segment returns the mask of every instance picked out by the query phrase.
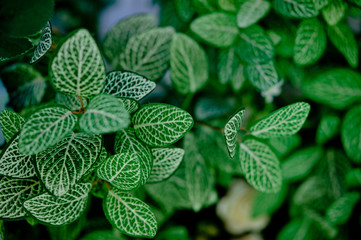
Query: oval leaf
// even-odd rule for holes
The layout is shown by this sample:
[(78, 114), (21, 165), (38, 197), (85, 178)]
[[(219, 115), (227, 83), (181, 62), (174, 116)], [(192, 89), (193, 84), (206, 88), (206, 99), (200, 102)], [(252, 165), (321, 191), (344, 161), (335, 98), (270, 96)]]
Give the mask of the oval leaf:
[(293, 1), (285, 0), (275, 0), (274, 3), (274, 8), (280, 13), (285, 16), (295, 18), (309, 18), (314, 17), (318, 15), (318, 10), (315, 5), (314, 0), (291, 0)]
[(32, 64), (36, 62), (51, 48), (52, 44), (52, 29), (50, 21), (49, 21), (42, 30), (42, 33), (41, 38), (39, 43), (36, 47), (34, 51), (34, 53), (31, 59), (30, 64)]
[[(79, 111), (81, 108), (82, 107), (81, 102), (79, 97), (74, 95), (70, 96), (71, 95), (64, 95), (60, 93), (56, 93), (56, 99), (55, 99), (57, 104), (62, 105), (73, 111)], [(82, 97), (83, 107), (86, 107), (87, 105), (87, 99)]]
[(231, 158), (233, 158), (236, 152), (237, 134), (237, 133), (240, 128), (242, 123), (245, 110), (246, 109), (240, 109), (242, 110), (236, 112), (227, 122), (224, 129), (224, 134), (226, 142), (227, 149)]
[(360, 129), (361, 123), (361, 105), (350, 110), (346, 115), (343, 121), (341, 130), (341, 134), (343, 146), (347, 155), (356, 163), (361, 163), (361, 127)]
[(6, 142), (10, 142), (10, 141), (16, 133), (18, 133), (21, 129), (22, 128), (24, 123), (25, 123), (25, 119), (18, 114), (12, 111), (8, 110), (2, 110), (0, 114), (0, 122), (1, 130), (5, 138)]
[(237, 14), (237, 23), (240, 28), (245, 28), (250, 26), (258, 21), (266, 15), (270, 9), (271, 5), (268, 1), (262, 0), (245, 0), (247, 1), (243, 2)]
[(245, 69), (246, 75), (251, 84), (259, 90), (262, 91), (266, 91), (270, 89), (271, 87), (276, 86), (279, 82), (279, 80), (277, 72), (275, 67), (273, 61), (269, 61), (264, 63), (258, 64), (252, 64), (248, 65)]

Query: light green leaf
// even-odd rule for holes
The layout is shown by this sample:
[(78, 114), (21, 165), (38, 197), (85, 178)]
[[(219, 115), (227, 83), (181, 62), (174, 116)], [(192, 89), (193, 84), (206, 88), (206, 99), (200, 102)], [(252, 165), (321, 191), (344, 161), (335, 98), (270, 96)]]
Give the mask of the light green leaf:
[(170, 70), (172, 82), (176, 90), (180, 93), (184, 95), (189, 94), (193, 94), (199, 90), (206, 85), (208, 78), (208, 60), (205, 52), (201, 46), (194, 40), (186, 35), (181, 33), (177, 33), (174, 37), (171, 44), (170, 57)]
[(75, 95), (83, 97), (90, 97), (100, 93), (104, 85), (106, 76), (104, 63), (100, 52), (95, 41), (87, 30), (81, 29), (70, 34), (61, 46), (50, 64), (51, 68), (50, 74), (52, 85), (57, 91), (66, 95)]
[[(63, 105), (64, 106), (73, 111), (79, 111), (82, 106), (81, 107), (81, 102), (78, 96), (74, 95), (64, 95), (60, 93), (56, 93), (56, 97), (55, 99), (57, 104)], [(86, 98), (82, 98), (83, 106), (86, 107), (88, 102)]]
[(139, 101), (151, 92), (153, 91), (156, 86), (154, 82), (138, 74), (132, 72), (122, 71), (114, 71), (107, 74), (107, 80), (104, 88), (103, 93), (115, 96), (116, 97), (130, 98)]
[(127, 98), (119, 98), (117, 99), (121, 100), (124, 106), (124, 107), (129, 114), (131, 114), (138, 110), (140, 106), (140, 103), (137, 101), (133, 99)]
[(303, 102), (298, 102), (284, 107), (277, 110), (269, 114), (255, 123), (250, 127), (250, 131), (252, 135), (261, 138), (267, 138), (276, 137), (295, 134), (300, 130), (306, 120), (310, 110), (310, 104)]
[(245, 110), (244, 108), (235, 113), (227, 122), (224, 129), (224, 133), (227, 149), (231, 158), (234, 158), (236, 152), (237, 134), (237, 133), (241, 126), (242, 125), (243, 117)]
[(164, 28), (158, 28), (152, 29), (142, 33), (136, 35), (130, 38), (127, 44), (123, 53), (121, 54), (118, 65), (123, 69), (132, 71), (142, 75), (154, 81), (162, 77), (164, 73), (167, 69), (169, 65), (170, 46), (174, 33), (174, 29), (170, 27)]
[(261, 19), (267, 14), (270, 9), (271, 5), (268, 1), (264, 0), (245, 0), (241, 5), (239, 10), (237, 14), (237, 21), (238, 27), (243, 28), (249, 27), (250, 26), (255, 23)]
[(358, 192), (349, 192), (344, 195), (331, 204), (327, 210), (326, 213), (326, 220), (332, 224), (333, 225), (341, 225), (347, 222), (351, 216), (351, 215), (356, 204), (360, 199), (360, 193)]
[(42, 191), (39, 181), (31, 179), (14, 179), (6, 177), (0, 177), (0, 218), (3, 219), (14, 220), (28, 216), (22, 206), (23, 202), (30, 197), (34, 196), (38, 194)]
[(339, 129), (340, 122), (340, 118), (334, 115), (326, 115), (322, 117), (319, 124), (317, 128), (316, 135), (316, 141), (318, 144), (322, 144), (336, 135)]
[(225, 47), (229, 46), (233, 43), (237, 36), (239, 32), (237, 26), (237, 21), (235, 16), (230, 14), (222, 13), (210, 13), (212, 14), (205, 15), (197, 18), (191, 23), (190, 27), (192, 31), (204, 41), (208, 43), (217, 47)]
[(192, 4), (192, 0), (175, 0), (175, 4), (176, 12), (179, 17), (182, 21), (186, 22), (190, 21), (195, 13), (195, 10), (193, 5)]
[(181, 138), (192, 128), (193, 124), (193, 120), (191, 115), (182, 109), (171, 105), (165, 104), (146, 104), (134, 114), (132, 121), (137, 137), (142, 141), (150, 146), (155, 147), (163, 147), (167, 146), (176, 142)]
[(348, 112), (347, 113), (343, 121), (341, 129), (341, 134), (343, 146), (346, 153), (348, 157), (352, 159), (355, 163), (361, 163), (361, 127), (360, 129), (361, 123), (361, 106), (358, 106), (353, 108)]
[(123, 102), (115, 97), (108, 95), (98, 95), (92, 99), (86, 109), (85, 113), (81, 117), (79, 121), (79, 125), (80, 129), (86, 133), (91, 134), (102, 134), (114, 132), (119, 131), (128, 127), (130, 123), (129, 114), (125, 108)]
[(188, 231), (186, 226), (180, 225), (178, 226), (172, 226), (160, 232), (160, 233), (158, 236), (157, 240), (170, 240), (168, 239), (177, 240), (188, 240), (192, 239), (189, 236)]
[(20, 133), (19, 146), (20, 153), (27, 155), (32, 155), (41, 152), (50, 147), (53, 146), (60, 141), (69, 134), (74, 128), (78, 119), (72, 112), (65, 108), (61, 107), (50, 107), (39, 110), (30, 116), (30, 117), (24, 125)]
[(18, 114), (13, 111), (9, 110), (2, 110), (0, 114), (0, 122), (1, 130), (5, 138), (6, 142), (10, 142), (11, 138), (13, 138), (13, 136), (20, 131), (23, 126), (24, 122), (25, 124), (25, 119)]
[(244, 67), (239, 58), (236, 54), (237, 49), (234, 47), (224, 49), (220, 49), (220, 52), (218, 56), (218, 62), (217, 66), (218, 72), (218, 77), (220, 81), (223, 84), (225, 84), (230, 81), (235, 90), (239, 90), (242, 86), (245, 80), (244, 71)]
[(131, 152), (121, 153), (107, 158), (107, 160), (98, 168), (97, 173), (99, 178), (105, 180), (113, 185), (113, 186), (122, 191), (129, 191), (133, 190), (139, 186), (141, 174), (140, 167), (140, 161), (137, 155)]
[(329, 4), (329, 1), (333, 1), (331, 0), (314, 0), (315, 7), (318, 11), (319, 10), (323, 8)]
[(184, 154), (184, 150), (179, 148), (156, 148), (151, 150), (154, 160), (153, 168), (148, 181), (153, 183), (156, 182), (160, 182), (170, 177), (176, 170), (180, 164), (182, 160)]
[(136, 237), (146, 237), (151, 238), (155, 236), (157, 229), (157, 223), (154, 215), (149, 206), (137, 198), (133, 197), (129, 194), (123, 193), (116, 189), (111, 189), (108, 194), (103, 205), (104, 211), (107, 218), (111, 224), (123, 233)]
[(71, 189), (64, 195), (59, 197), (56, 197), (48, 193), (45, 193), (29, 199), (24, 202), (23, 206), (30, 215), (39, 221), (43, 223), (57, 226), (62, 225), (68, 224), (75, 221), (82, 215), (85, 210), (88, 200), (88, 193), (91, 187), (91, 183), (82, 183), (76, 185)]
[(72, 135), (64, 139), (53, 147), (50, 148), (36, 155), (36, 167), (40, 178), (46, 188), (55, 196), (61, 196), (65, 194), (82, 178), (96, 161), (100, 155), (102, 143), (100, 136), (90, 135), (82, 133), (73, 133)]
[(300, 25), (296, 33), (296, 36), (294, 48), (294, 54), (293, 58), (296, 64), (301, 65), (307, 65), (315, 63), (323, 54), (326, 48), (327, 41), (326, 34), (322, 25), (316, 18), (312, 19), (303, 20)]
[(260, 91), (266, 91), (275, 86), (280, 82), (277, 72), (274, 65), (273, 61), (269, 61), (264, 63), (259, 63), (248, 65), (246, 66), (245, 70), (247, 79), (251, 82), (250, 83)]
[(318, 10), (315, 5), (314, 0), (275, 0), (274, 3), (274, 8), (280, 13), (285, 16), (293, 18), (309, 18), (314, 17), (318, 15)]
[(36, 47), (34, 51), (34, 53), (30, 61), (30, 64), (32, 64), (36, 62), (51, 48), (52, 42), (52, 27), (50, 22), (49, 20), (42, 30), (42, 33), (39, 44)]
[(218, 0), (217, 3), (218, 3), (218, 7), (222, 10), (227, 12), (236, 13), (238, 9), (238, 5), (239, 1), (237, 0)]
[(347, 7), (347, 3), (342, 1), (343, 0), (329, 0), (329, 3), (323, 8), (322, 9), (322, 14), (325, 20), (328, 24), (329, 25), (335, 25), (339, 23), (339, 22), (345, 15)]

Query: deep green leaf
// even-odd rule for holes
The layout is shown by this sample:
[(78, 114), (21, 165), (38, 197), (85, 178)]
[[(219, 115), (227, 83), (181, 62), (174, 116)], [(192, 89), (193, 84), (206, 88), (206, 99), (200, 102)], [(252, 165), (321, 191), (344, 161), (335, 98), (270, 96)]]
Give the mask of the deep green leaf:
[(245, 110), (244, 108), (239, 111), (236, 112), (227, 122), (224, 129), (224, 134), (226, 142), (227, 149), (231, 158), (233, 158), (234, 157), (236, 152), (237, 134), (242, 124), (243, 118), (244, 112), (245, 114)]
[(192, 4), (192, 0), (175, 0), (175, 4), (176, 12), (182, 21), (186, 22), (190, 21), (195, 13), (195, 10), (193, 5)]
[(299, 135), (295, 134), (295, 135), (284, 136), (273, 138), (268, 139), (268, 143), (275, 151), (275, 152), (279, 154), (279, 156), (285, 156), (289, 153), (294, 149), (298, 147), (301, 143), (301, 138)]
[(322, 9), (322, 14), (326, 22), (330, 25), (335, 25), (345, 16), (347, 8), (347, 3), (341, 0), (329, 0), (329, 3), (323, 8)]
[[(73, 111), (79, 111), (82, 106), (81, 107), (81, 102), (79, 97), (75, 95), (64, 95), (60, 93), (56, 93), (56, 103), (64, 106)], [(88, 102), (86, 98), (82, 98), (83, 106), (84, 107), (86, 107)]]
[(301, 184), (296, 190), (293, 196), (292, 202), (298, 207), (303, 206), (311, 207), (313, 208), (320, 209), (318, 208), (324, 209), (328, 206), (329, 202), (329, 200), (327, 197), (328, 192), (327, 185), (326, 181), (323, 180), (321, 176), (311, 176), (302, 182)]
[(346, 181), (347, 185), (353, 187), (357, 187), (361, 186), (361, 169), (359, 168), (354, 168), (356, 169), (352, 169), (347, 173), (346, 177)]
[(6, 142), (10, 142), (11, 138), (17, 133), (20, 131), (23, 126), (24, 122), (25, 124), (25, 119), (15, 112), (10, 110), (2, 110), (0, 114), (0, 122), (1, 130), (4, 135)]
[(275, 0), (274, 3), (274, 8), (280, 13), (285, 16), (295, 18), (309, 18), (314, 17), (318, 15), (318, 10), (315, 5), (314, 0)]
[(261, 19), (267, 14), (270, 9), (271, 5), (268, 1), (264, 0), (245, 0), (241, 5), (239, 10), (237, 14), (237, 23), (240, 28), (245, 28), (255, 23)]
[(133, 99), (127, 98), (119, 98), (117, 99), (121, 100), (124, 106), (124, 107), (129, 114), (131, 114), (138, 110), (140, 106), (140, 103), (137, 101)]
[(326, 212), (326, 220), (330, 222), (333, 225), (340, 225), (346, 223), (349, 219), (357, 202), (360, 200), (360, 193), (358, 192), (351, 192), (344, 194), (341, 198), (337, 199), (331, 206), (330, 205)]
[(273, 87), (278, 85), (280, 81), (276, 70), (273, 61), (267, 61), (269, 62), (251, 64), (246, 66), (245, 71), (246, 76), (250, 83), (260, 91), (265, 92)]
[(244, 66), (241, 62), (238, 56), (236, 54), (237, 49), (234, 47), (224, 49), (220, 49), (220, 52), (218, 56), (218, 62), (217, 67), (218, 73), (218, 77), (221, 83), (224, 84), (231, 82), (232, 85), (235, 91), (239, 90), (242, 86), (245, 80), (244, 71)]
[(42, 33), (40, 41), (36, 48), (35, 47), (34, 53), (30, 61), (31, 65), (32, 64), (36, 62), (43, 56), (44, 56), (47, 51), (51, 48), (52, 44), (52, 27), (50, 21), (43, 27), (42, 32)]
[(198, 13), (201, 15), (209, 13), (215, 12), (217, 8), (215, 0), (192, 0), (193, 5)]
[(357, 106), (350, 110), (346, 115), (343, 121), (341, 131), (342, 141), (344, 149), (348, 157), (352, 159), (355, 163), (361, 163), (361, 127), (360, 129), (361, 123), (361, 106)]
[(158, 240), (170, 240), (168, 239), (177, 240), (190, 240), (190, 236), (189, 238), (187, 227), (180, 225), (178, 226), (173, 226), (166, 229), (161, 232), (160, 233), (157, 239)]
[(97, 230), (89, 233), (80, 239), (81, 240), (119, 240), (119, 232), (108, 230)]
[(330, 224), (320, 213), (314, 210), (310, 209), (305, 209), (304, 212), (305, 216), (310, 219), (311, 219), (312, 223), (312, 226), (318, 229), (318, 231), (320, 231), (322, 235), (328, 239), (334, 239), (338, 233), (338, 229)]
[(317, 143), (322, 144), (336, 135), (339, 129), (340, 123), (340, 118), (334, 115), (326, 115), (322, 117), (319, 124), (317, 128), (316, 135), (316, 141)]
[(1, 37), (0, 46), (0, 63), (1, 63), (14, 59), (14, 58), (19, 57), (29, 52), (33, 47), (32, 43), (31, 42), (28, 38), (14, 38), (4, 35), (0, 33), (0, 39)]
[(257, 194), (254, 200), (253, 207), (253, 211), (252, 216), (255, 217), (261, 216), (266, 214), (268, 215), (272, 215), (284, 202), (287, 195), (288, 190), (287, 185), (284, 184), (279, 192), (275, 193), (271, 193), (257, 192)]

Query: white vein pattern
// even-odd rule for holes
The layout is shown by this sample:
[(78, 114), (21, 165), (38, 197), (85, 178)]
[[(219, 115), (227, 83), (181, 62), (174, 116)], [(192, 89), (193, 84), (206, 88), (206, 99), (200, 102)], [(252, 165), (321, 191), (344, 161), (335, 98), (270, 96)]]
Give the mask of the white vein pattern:
[(89, 134), (102, 134), (114, 132), (127, 128), (130, 123), (129, 114), (125, 108), (123, 102), (115, 97), (108, 95), (101, 94), (95, 97), (91, 100), (87, 108), (85, 113), (81, 117), (79, 123), (80, 129), (85, 132)]
[[(236, 54), (236, 50), (234, 46), (229, 48), (221, 49), (220, 50), (218, 57), (218, 62), (217, 66), (218, 72), (218, 76), (221, 83), (225, 84), (229, 82), (233, 82), (234, 81), (243, 83), (242, 82), (243, 78), (243, 71), (244, 67), (241, 62), (239, 58)], [(241, 72), (241, 74), (238, 73)]]
[(71, 35), (61, 46), (51, 63), (51, 70), (50, 72), (52, 84), (57, 91), (67, 95), (76, 95), (84, 97), (89, 97), (100, 93), (104, 85), (106, 78), (105, 66), (100, 52), (96, 43), (88, 31), (84, 29), (80, 29)]
[(19, 152), (18, 143), (19, 136), (16, 136), (10, 144), (4, 149), (0, 155), (0, 174), (11, 177), (20, 178), (27, 178), (35, 176), (35, 169), (32, 163), (32, 156), (24, 155)]
[(69, 192), (64, 195), (60, 197), (56, 197), (47, 193), (45, 193), (29, 199), (25, 201), (23, 206), (30, 215), (39, 221), (45, 223), (56, 226), (68, 224), (78, 219), (84, 211), (86, 207), (88, 200), (88, 192), (90, 191), (91, 185), (90, 183), (82, 183), (74, 186)]
[(97, 173), (99, 178), (107, 181), (115, 187), (120, 190), (125, 191), (129, 191), (133, 190), (139, 186), (141, 174), (140, 167), (140, 161), (138, 157), (135, 153), (128, 152), (126, 153), (121, 153), (107, 158), (107, 160), (98, 168)]
[(149, 182), (151, 183), (160, 182), (170, 177), (176, 170), (179, 166), (183, 158), (184, 154), (184, 150), (180, 148), (153, 148), (155, 149), (151, 149), (154, 160), (153, 168), (148, 181)]
[(2, 110), (0, 114), (0, 122), (1, 130), (5, 138), (6, 142), (10, 142), (11, 138), (17, 133), (21, 130), (22, 127), (25, 122), (25, 119), (18, 114), (12, 111), (8, 110)]
[(28, 179), (14, 179), (6, 177), (0, 177), (0, 218), (5, 219), (13, 220), (26, 217), (27, 215), (25, 211), (22, 206), (24, 201), (30, 197), (34, 196), (40, 193), (42, 190), (38, 180)]
[(333, 137), (338, 132), (340, 124), (340, 118), (334, 115), (327, 115), (322, 117), (319, 124), (317, 128), (316, 135), (316, 141), (318, 144), (322, 144)]
[(280, 190), (282, 183), (282, 178), (279, 160), (269, 147), (265, 144), (253, 139), (249, 139), (240, 144), (240, 158), (242, 170), (245, 174), (247, 181), (256, 189), (262, 192), (277, 192)]
[(317, 10), (315, 5), (314, 0), (275, 0), (273, 5), (276, 10), (277, 11), (283, 15), (288, 16), (286, 17), (301, 18), (309, 18), (314, 17), (318, 15), (318, 10)]
[(300, 130), (305, 122), (310, 111), (310, 104), (303, 102), (298, 102), (284, 107), (277, 110), (269, 114), (251, 126), (250, 131), (252, 135), (261, 138), (266, 138), (277, 137), (295, 134)]
[(52, 27), (50, 21), (44, 26), (43, 30), (42, 28), (42, 33), (39, 44), (36, 47), (34, 51), (34, 53), (31, 59), (30, 64), (32, 64), (39, 60), (51, 47), (52, 43)]
[(83, 178), (85, 178), (90, 175), (98, 169), (101, 164), (103, 164), (108, 157), (108, 155), (107, 151), (103, 145), (101, 151), (101, 152), (96, 160), (86, 172)]
[(234, 114), (228, 121), (225, 126), (224, 130), (224, 134), (226, 143), (227, 149), (231, 158), (234, 158), (236, 152), (237, 134), (237, 133), (240, 128), (242, 123), (245, 110), (246, 109), (242, 109)]
[(192, 128), (193, 124), (193, 120), (190, 114), (185, 111), (184, 110), (174, 106), (166, 104), (146, 104), (134, 114), (132, 120), (137, 137), (142, 141), (150, 146), (155, 147), (164, 147), (176, 142), (182, 137)]
[(36, 166), (41, 180), (49, 191), (56, 196), (61, 196), (67, 193), (76, 182), (87, 172), (97, 159), (101, 151), (101, 147), (102, 145), (100, 136), (93, 135), (89, 135), (82, 133), (73, 133), (72, 135), (64, 139), (56, 145), (36, 155)]
[(24, 125), (20, 133), (19, 146), (20, 151), (22, 154), (31, 155), (38, 153), (54, 145), (60, 141), (69, 134), (74, 128), (78, 119), (72, 112), (65, 108), (61, 107), (50, 107), (48, 108), (44, 108), (33, 114), (30, 117)]
[(105, 206), (104, 210), (107, 217), (114, 227), (118, 229), (123, 233), (133, 236), (138, 237), (147, 237), (151, 238), (155, 236), (157, 229), (157, 224), (155, 216), (150, 207), (140, 200), (134, 197), (129, 194), (123, 193), (116, 189), (112, 189), (108, 194), (105, 200)]
[(322, 14), (324, 19), (327, 23), (328, 25), (333, 26), (339, 23), (340, 21), (346, 14), (345, 14), (348, 7), (348, 5), (347, 3), (342, 1), (343, 0), (332, 0), (323, 8), (322, 9)]
[(260, 63), (250, 64), (245, 67), (247, 77), (251, 84), (255, 87), (260, 91), (266, 91), (270, 89), (271, 87), (275, 86), (280, 82), (273, 60), (264, 63)]
[[(63, 105), (73, 111), (79, 111), (81, 107), (81, 103), (79, 98), (75, 95), (64, 95), (60, 93), (56, 93), (56, 97), (55, 99), (57, 104)], [(82, 98), (84, 108), (85, 107), (87, 106), (87, 100), (86, 98)]]
[(153, 158), (150, 149), (146, 146), (141, 143), (137, 138), (134, 129), (130, 128), (118, 132), (115, 141), (115, 146), (114, 148), (116, 153), (123, 153), (136, 154), (140, 162), (141, 177), (140, 180), (142, 185), (145, 184), (149, 177), (153, 166)]
[(153, 91), (156, 86), (155, 82), (152, 81), (138, 74), (132, 72), (122, 71), (114, 71), (107, 74), (107, 78), (105, 86), (103, 90), (103, 93), (115, 96), (116, 97), (121, 97), (134, 99), (138, 101), (140, 100)]
[(138, 110), (140, 106), (139, 102), (133, 99), (127, 98), (119, 98), (117, 99), (121, 100), (124, 105), (124, 107), (129, 114), (131, 114)]
[(245, 28), (250, 26), (258, 21), (262, 18), (269, 12), (271, 5), (268, 1), (262, 0), (246, 0), (241, 4), (240, 8), (237, 13), (237, 25), (241, 28)]
[(361, 163), (361, 106), (357, 106), (357, 107), (352, 108), (346, 115), (343, 121), (341, 132), (342, 144), (343, 142), (344, 149), (348, 157), (349, 157), (356, 163)]
[(136, 35), (129, 39), (129, 40), (124, 51), (121, 55), (119, 60), (121, 68), (125, 70), (130, 70), (138, 73), (154, 81), (162, 77), (164, 73), (167, 69), (169, 65), (170, 46), (172, 38), (174, 33), (174, 29), (170, 27), (164, 28), (158, 28), (152, 29), (142, 33)]

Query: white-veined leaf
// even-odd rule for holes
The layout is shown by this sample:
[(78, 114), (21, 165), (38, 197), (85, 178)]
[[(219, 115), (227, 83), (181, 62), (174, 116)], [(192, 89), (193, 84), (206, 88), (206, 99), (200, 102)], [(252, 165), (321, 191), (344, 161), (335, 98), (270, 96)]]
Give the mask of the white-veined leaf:
[(253, 139), (249, 139), (240, 144), (240, 158), (242, 170), (245, 174), (247, 181), (256, 189), (262, 192), (277, 192), (280, 190), (282, 183), (282, 176), (279, 161), (276, 156), (269, 147), (265, 144), (259, 141)]
[(103, 145), (101, 151), (101, 152), (96, 160), (86, 172), (84, 175), (83, 179), (90, 178), (92, 173), (97, 170), (100, 165), (104, 163), (104, 161), (108, 158), (108, 154), (107, 151)]
[(59, 197), (54, 196), (48, 193), (46, 193), (36, 196), (25, 201), (23, 205), (27, 212), (38, 221), (44, 223), (57, 226), (62, 225), (68, 224), (78, 219), (82, 214), (85, 210), (88, 200), (88, 194), (91, 187), (91, 183), (82, 183), (76, 185), (71, 189), (64, 195)]
[(43, 30), (42, 28), (42, 33), (39, 44), (36, 47), (34, 51), (34, 53), (30, 61), (30, 64), (32, 64), (39, 60), (51, 47), (52, 43), (52, 27), (50, 21), (44, 26)]
[(52, 85), (57, 91), (66, 95), (75, 95), (83, 97), (90, 97), (100, 93), (104, 85), (106, 78), (105, 66), (100, 52), (95, 41), (87, 30), (81, 29), (70, 34), (61, 46), (50, 64), (51, 68), (50, 74)]
[(39, 174), (39, 177), (49, 191), (56, 196), (61, 196), (67, 193), (82, 177), (91, 167), (95, 162), (100, 154), (102, 144), (100, 136), (93, 135), (89, 135), (82, 133), (73, 133), (72, 135), (64, 139), (53, 147), (49, 148), (42, 152), (37, 154), (36, 159), (36, 167)]
[(325, 143), (326, 141), (330, 139), (338, 132), (340, 124), (340, 118), (334, 115), (327, 115), (322, 117), (316, 131), (316, 143), (321, 144)]
[(221, 83), (224, 84), (230, 82), (233, 87), (235, 91), (239, 90), (242, 86), (245, 80), (244, 71), (244, 67), (239, 58), (236, 54), (236, 48), (234, 47), (229, 47), (231, 48), (224, 49), (220, 49), (220, 52), (218, 56), (218, 62), (217, 66), (218, 72), (218, 77)]
[(319, 10), (323, 8), (328, 5), (330, 0), (314, 0), (315, 7), (318, 11)]
[(148, 104), (143, 106), (133, 115), (132, 121), (137, 136), (140, 140), (149, 145), (153, 147), (164, 147), (174, 143), (184, 136), (193, 126), (193, 120), (191, 115), (184, 110), (174, 106), (166, 104)]
[[(55, 99), (57, 104), (62, 105), (68, 108), (73, 111), (79, 111), (81, 107), (82, 107), (81, 102), (79, 97), (75, 95), (64, 95), (60, 93), (56, 93), (56, 97)], [(88, 102), (86, 98), (82, 98), (83, 106), (84, 107), (86, 107)]]
[(341, 225), (347, 222), (351, 216), (353, 212), (355, 206), (360, 199), (360, 193), (358, 192), (348, 192), (331, 204), (327, 209), (325, 219), (333, 225)]
[(138, 110), (140, 106), (140, 103), (137, 101), (133, 99), (127, 98), (119, 98), (117, 99), (121, 100), (124, 106), (124, 107), (129, 114), (131, 114)]
[(361, 106), (358, 106), (353, 108), (348, 112), (344, 118), (341, 129), (341, 134), (343, 146), (346, 153), (348, 157), (352, 159), (355, 163), (361, 163), (361, 110)]
[(239, 11), (238, 9), (237, 18), (237, 23), (238, 27), (243, 28), (249, 27), (250, 26), (255, 23), (261, 19), (267, 14), (270, 9), (271, 5), (268, 1), (264, 0), (247, 0), (242, 3), (241, 4)]
[(260, 91), (266, 91), (270, 89), (272, 87), (277, 85), (280, 81), (273, 61), (272, 60), (264, 63), (258, 63), (247, 65), (245, 69), (247, 79), (251, 82), (250, 83)]
[(11, 138), (17, 133), (20, 131), (23, 126), (24, 122), (25, 124), (25, 119), (15, 112), (14, 111), (6, 110), (2, 110), (0, 114), (0, 122), (1, 130), (5, 138), (6, 142), (10, 142)]
[(182, 160), (184, 154), (184, 150), (179, 148), (156, 148), (151, 150), (152, 152), (153, 157), (154, 161), (152, 171), (149, 178), (148, 182), (160, 182), (170, 177), (176, 170), (180, 164)]
[(218, 0), (217, 2), (218, 4), (218, 8), (219, 6), (220, 10), (222, 10), (227, 12), (236, 13), (238, 9), (238, 5), (236, 5), (240, 2), (239, 1), (231, 0)]
[(235, 113), (227, 122), (224, 129), (224, 133), (227, 149), (231, 158), (235, 157), (236, 149), (237, 137), (237, 133), (241, 126), (243, 119), (243, 117), (245, 110), (244, 108)]
[(195, 10), (191, 0), (175, 0), (175, 9), (177, 14), (182, 21), (186, 22), (190, 21), (195, 13)]
[(140, 200), (130, 195), (113, 188), (108, 194), (103, 205), (104, 211), (107, 218), (112, 225), (123, 233), (136, 237), (146, 237), (151, 238), (155, 236), (157, 229), (157, 224), (155, 216), (150, 207)]
[(24, 125), (20, 133), (19, 146), (20, 153), (27, 155), (30, 155), (38, 153), (54, 145), (60, 141), (70, 133), (74, 128), (78, 119), (72, 112), (65, 108), (61, 107), (50, 107), (39, 110), (30, 116), (30, 117)]
[(322, 9), (322, 14), (326, 22), (330, 25), (336, 25), (345, 15), (347, 7), (347, 3), (342, 1), (343, 0), (329, 0), (330, 2), (323, 8)]
[(315, 5), (314, 0), (275, 0), (274, 3), (274, 8), (280, 13), (285, 16), (295, 18), (309, 18), (317, 16), (319, 12)]
[(81, 130), (89, 134), (102, 134), (114, 132), (119, 131), (128, 127), (130, 123), (129, 114), (125, 108), (123, 102), (115, 97), (108, 95), (101, 94), (95, 97), (91, 100), (87, 107), (85, 113), (81, 117), (79, 121), (79, 126)]
[(252, 135), (261, 138), (266, 138), (277, 137), (295, 134), (300, 130), (306, 120), (310, 110), (310, 104), (303, 102), (298, 102), (284, 107), (277, 110), (269, 114), (255, 123), (250, 127), (250, 131)]

